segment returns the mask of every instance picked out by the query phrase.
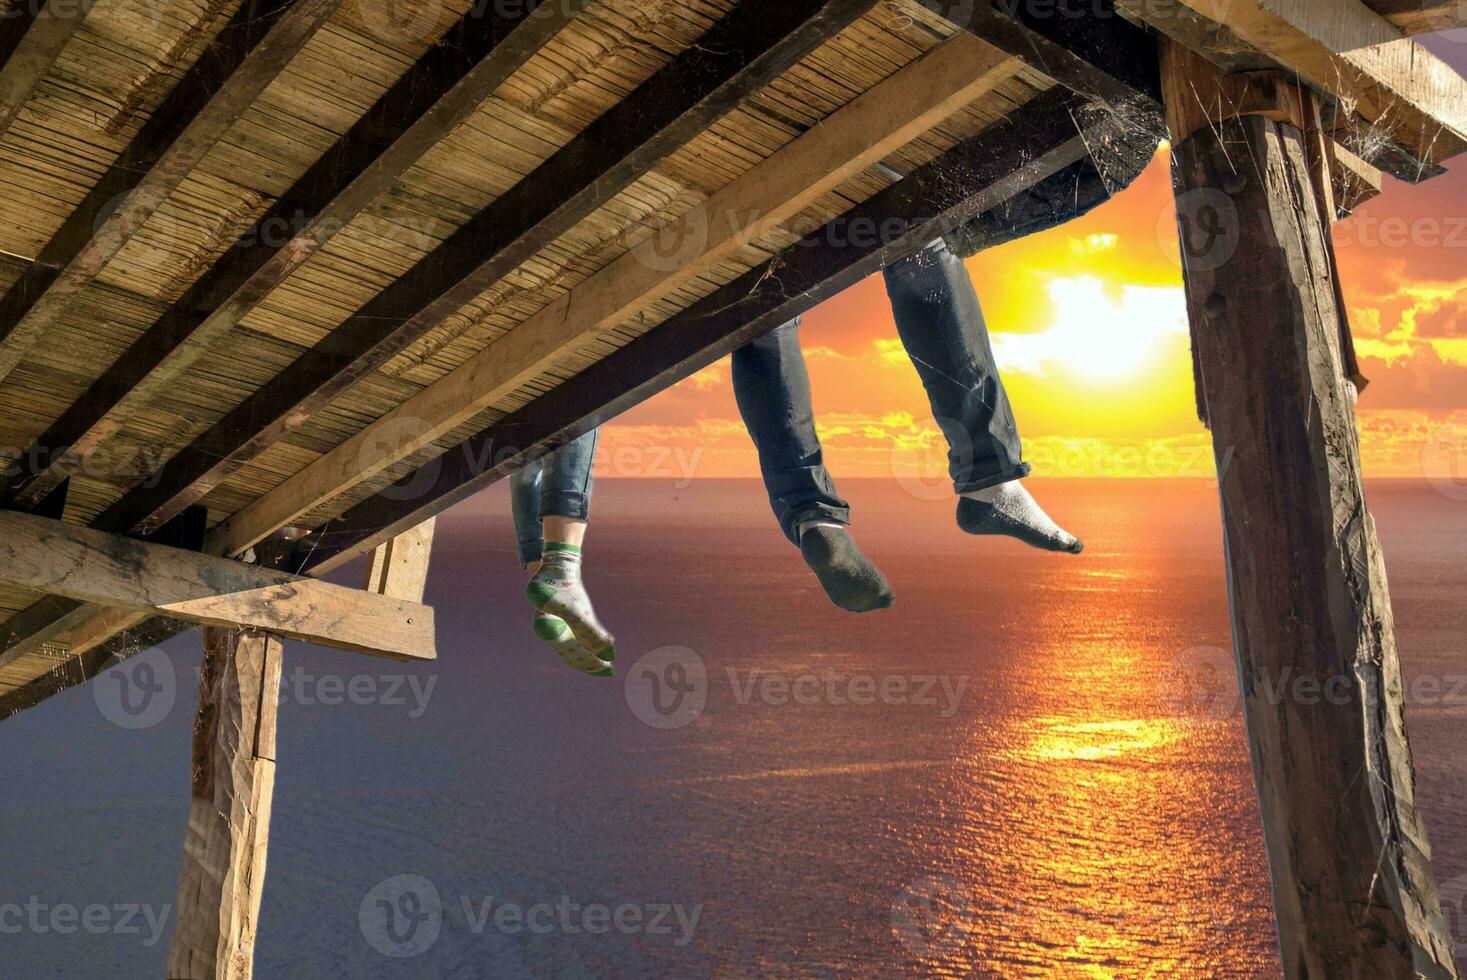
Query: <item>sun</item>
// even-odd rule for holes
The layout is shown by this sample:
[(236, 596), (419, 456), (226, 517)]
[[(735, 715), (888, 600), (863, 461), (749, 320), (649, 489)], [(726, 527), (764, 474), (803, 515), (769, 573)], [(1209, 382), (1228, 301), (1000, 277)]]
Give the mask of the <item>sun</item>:
[(1123, 284), (1109, 288), (1099, 276), (1086, 275), (1054, 278), (1046, 285), (1053, 317), (1044, 329), (1031, 333), (994, 333), (993, 344), (1001, 368), (1042, 376), (1057, 374), (1094, 383), (1113, 384), (1138, 381), (1154, 368), (1165, 339), (1187, 332), (1185, 301), (1180, 288)]

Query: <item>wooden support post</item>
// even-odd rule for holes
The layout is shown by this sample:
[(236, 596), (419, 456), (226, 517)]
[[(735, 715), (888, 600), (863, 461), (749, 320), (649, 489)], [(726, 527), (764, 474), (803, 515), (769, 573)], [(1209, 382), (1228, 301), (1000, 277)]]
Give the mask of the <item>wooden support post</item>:
[[(1380, 546), (1364, 498), (1352, 388), (1342, 356), (1340, 309), (1331, 246), (1306, 135), (1289, 118), (1255, 109), (1256, 115), (1223, 113), (1175, 138), (1173, 171), (1200, 403), (1217, 449), (1232, 614), (1244, 709), (1270, 864), (1284, 972), (1293, 978), (1456, 977), (1414, 789), (1392, 615)], [(1186, 58), (1165, 57), (1166, 91), (1202, 93), (1201, 105), (1225, 105), (1218, 80), (1198, 71), (1185, 78)], [(1174, 124), (1185, 108), (1169, 107)]]
[(192, 796), (176, 910), (176, 928), (168, 963), (168, 978), (247, 980), (252, 974), (254, 944), (263, 886), (275, 770), (277, 707), (282, 665), (282, 642), (278, 637), (258, 631), (234, 631), (206, 629), (199, 709), (194, 730)]

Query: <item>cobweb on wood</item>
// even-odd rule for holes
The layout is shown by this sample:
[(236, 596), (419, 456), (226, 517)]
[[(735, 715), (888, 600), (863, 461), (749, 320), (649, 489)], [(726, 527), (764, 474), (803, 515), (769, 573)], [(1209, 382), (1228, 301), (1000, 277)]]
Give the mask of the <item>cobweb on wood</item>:
[(1139, 100), (1133, 104), (1087, 104), (1076, 113), (1076, 125), (1085, 140), (1087, 155), (1015, 196), (969, 220), (945, 236), (949, 248), (960, 257), (968, 257), (984, 249), (1057, 226), (1085, 214), (1131, 184), (1148, 165), (1158, 145), (1155, 108)]

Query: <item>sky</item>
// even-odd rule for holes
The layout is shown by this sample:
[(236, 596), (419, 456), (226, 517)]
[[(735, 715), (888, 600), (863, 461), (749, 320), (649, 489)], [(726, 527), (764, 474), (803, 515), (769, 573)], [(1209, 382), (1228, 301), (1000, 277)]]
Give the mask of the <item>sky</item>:
[[(1107, 203), (1065, 225), (982, 253), (967, 261), (982, 303), (1001, 371), (1036, 475), (1063, 477), (1207, 477), (1213, 473), (1210, 437), (1197, 421), (1166, 144), (1141, 177)], [(1450, 164), (1446, 175), (1415, 186), (1386, 177), (1383, 192), (1334, 228), (1344, 294), (1363, 372), (1371, 382), (1358, 403), (1365, 475), (1444, 480), (1467, 496), (1467, 160)], [(880, 276), (873, 276), (808, 313), (801, 331), (827, 463), (836, 477), (896, 477), (940, 490), (946, 453), (916, 374), (899, 345)], [(734, 403), (726, 358), (604, 426), (598, 474), (687, 478), (758, 476), (757, 460)], [(1467, 71), (1467, 29), (1424, 38), (1427, 47), (1462, 71)]]

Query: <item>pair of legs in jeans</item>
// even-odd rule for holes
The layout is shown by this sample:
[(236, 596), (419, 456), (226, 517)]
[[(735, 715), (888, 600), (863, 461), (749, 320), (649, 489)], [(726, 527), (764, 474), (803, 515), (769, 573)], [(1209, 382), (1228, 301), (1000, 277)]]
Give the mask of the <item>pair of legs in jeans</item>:
[[(940, 240), (885, 270), (884, 277), (899, 335), (926, 389), (933, 414), (949, 445), (949, 468), (958, 500), (957, 521), (969, 533), (1009, 535), (1046, 550), (1079, 552), (1080, 542), (1054, 524), (1017, 481), (1028, 474), (1014, 417), (995, 364), (978, 299), (965, 265)], [(808, 375), (798, 341), (796, 319), (732, 354), (733, 383), (740, 411), (756, 445), (771, 506), (783, 532), (799, 548), (833, 602), (853, 612), (890, 606), (892, 595), (885, 579), (858, 550), (849, 534), (850, 510), (825, 468), (813, 416)], [(568, 481), (575, 493), (550, 492), (543, 477), (516, 478), (515, 509), (525, 564), (534, 550), (536, 521), (544, 517), (548, 534), (554, 517), (578, 521), (583, 532), (590, 487), (590, 454), (595, 446), (593, 432), (547, 456), (546, 466)], [(534, 481), (541, 486), (537, 508), (531, 494), (517, 489)], [(581, 635), (573, 616), (566, 616), (574, 635)]]

